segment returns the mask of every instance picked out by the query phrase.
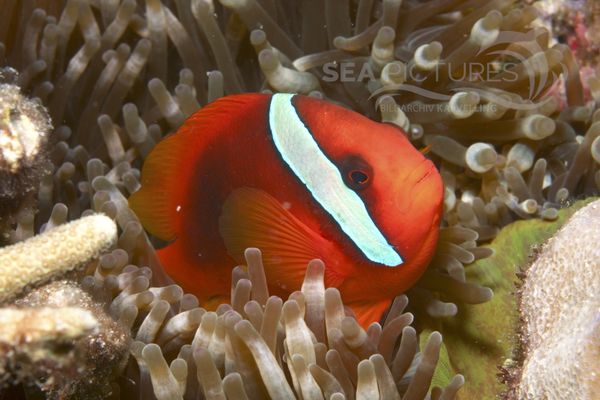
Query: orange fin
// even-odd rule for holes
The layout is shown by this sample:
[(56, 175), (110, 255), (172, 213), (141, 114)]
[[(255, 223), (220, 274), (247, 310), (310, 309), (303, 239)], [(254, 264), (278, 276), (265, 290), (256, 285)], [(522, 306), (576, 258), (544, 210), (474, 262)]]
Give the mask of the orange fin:
[(183, 150), (180, 135), (175, 134), (168, 137), (157, 144), (144, 163), (142, 173), (142, 188), (129, 197), (129, 205), (140, 219), (147, 230), (154, 235), (164, 240), (173, 240), (176, 236), (176, 220), (177, 206), (171, 197), (175, 194), (173, 184), (178, 184), (177, 176), (181, 167), (178, 158)]
[(354, 313), (360, 325), (366, 330), (372, 322), (381, 322), (382, 317), (384, 312), (388, 309), (391, 304), (392, 299), (375, 302), (354, 302), (347, 304)]
[(194, 170), (194, 166), (212, 139), (218, 135), (234, 132), (228, 124), (232, 123), (242, 114), (252, 107), (260, 107), (263, 101), (265, 105), (269, 97), (259, 94), (245, 94), (225, 97), (203, 107), (186, 120), (177, 132), (168, 136), (158, 143), (145, 160), (142, 171), (142, 188), (130, 196), (129, 201), (130, 206), (139, 217), (147, 231), (164, 240), (174, 240), (178, 234), (181, 217), (178, 207), (186, 201), (189, 189), (188, 183)]
[(243, 256), (245, 248), (254, 247), (261, 249), (267, 276), (270, 282), (278, 284), (284, 290), (299, 290), (303, 281), (308, 261), (321, 257), (332, 246), (329, 242), (314, 232), (282, 206), (280, 202), (264, 191), (245, 187), (233, 191), (224, 204), (222, 214), (219, 221), (220, 232), (230, 255), (239, 262), (243, 262)]

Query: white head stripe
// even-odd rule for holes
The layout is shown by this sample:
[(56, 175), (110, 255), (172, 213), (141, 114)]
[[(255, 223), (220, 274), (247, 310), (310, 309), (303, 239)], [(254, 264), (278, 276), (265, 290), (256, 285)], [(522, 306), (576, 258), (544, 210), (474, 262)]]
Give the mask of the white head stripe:
[(403, 263), (402, 258), (387, 241), (370, 216), (361, 198), (352, 190), (346, 186), (338, 169), (321, 150), (309, 131), (297, 114), (296, 110), (291, 101), (294, 95), (290, 94), (276, 94), (272, 97), (269, 113), (269, 125), (276, 148), (285, 162), (307, 188), (313, 197), (335, 220), (344, 232), (358, 247), (369, 260), (388, 266), (396, 266)]

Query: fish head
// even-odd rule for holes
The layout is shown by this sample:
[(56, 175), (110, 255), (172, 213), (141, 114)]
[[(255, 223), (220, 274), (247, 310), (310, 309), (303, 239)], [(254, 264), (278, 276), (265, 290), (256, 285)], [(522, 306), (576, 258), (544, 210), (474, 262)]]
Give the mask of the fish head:
[(356, 222), (345, 231), (372, 266), (403, 271), (409, 281), (416, 281), (432, 258), (438, 238), (443, 199), (443, 186), (441, 177), (434, 164), (412, 145), (403, 131), (397, 126), (373, 121), (353, 111), (322, 101), (296, 96), (295, 105), (304, 123), (319, 145), (323, 153), (336, 166), (345, 187), (350, 192), (348, 196), (339, 195), (340, 208), (350, 209), (339, 222), (341, 226), (355, 217)]

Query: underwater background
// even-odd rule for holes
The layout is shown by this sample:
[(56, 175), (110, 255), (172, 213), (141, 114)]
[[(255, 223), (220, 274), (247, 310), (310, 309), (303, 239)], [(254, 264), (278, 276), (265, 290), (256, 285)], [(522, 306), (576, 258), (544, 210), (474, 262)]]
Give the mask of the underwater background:
[[(0, 0), (3, 18), (0, 27), (0, 326), (0, 399), (482, 399), (597, 399), (600, 392), (600, 204), (595, 200), (600, 189), (600, 81), (597, 76), (600, 41), (600, 1), (428, 0)], [(444, 184), (443, 213), (436, 252), (417, 284), (394, 299), (384, 317), (364, 330), (344, 306), (344, 294), (323, 284), (327, 266), (316, 260), (308, 264), (302, 287), (285, 299), (270, 295), (259, 248), (247, 249), (244, 266), (224, 265), (232, 276), (231, 301), (210, 311), (169, 277), (155, 254), (166, 244), (148, 233), (127, 201), (140, 188), (143, 163), (160, 139), (177, 130), (192, 113), (223, 96), (248, 92), (303, 94), (341, 105), (379, 122), (396, 125), (437, 166)]]

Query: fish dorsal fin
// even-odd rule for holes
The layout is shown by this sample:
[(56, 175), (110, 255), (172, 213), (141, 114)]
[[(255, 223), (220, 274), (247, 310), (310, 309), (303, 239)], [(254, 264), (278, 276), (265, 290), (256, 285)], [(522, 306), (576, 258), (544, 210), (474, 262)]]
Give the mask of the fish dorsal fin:
[(200, 109), (187, 119), (177, 132), (168, 136), (158, 143), (146, 159), (142, 171), (142, 188), (129, 198), (129, 204), (142, 221), (145, 228), (154, 235), (164, 240), (173, 240), (180, 234), (179, 226), (181, 218), (180, 209), (189, 197), (189, 189), (197, 161), (213, 138), (217, 135), (233, 133), (237, 130), (232, 128), (245, 113), (252, 112), (251, 107), (259, 108), (268, 104), (268, 96), (260, 94), (231, 95), (218, 100)]
[(178, 172), (181, 167), (178, 157), (183, 151), (181, 144), (183, 135), (177, 133), (167, 137), (157, 144), (144, 162), (141, 180), (142, 188), (129, 197), (129, 205), (140, 219), (147, 230), (154, 235), (164, 240), (173, 240), (176, 236), (176, 230), (175, 225), (177, 209), (177, 196), (182, 189), (174, 185)]
[(264, 191), (252, 188), (244, 187), (233, 191), (224, 204), (219, 223), (220, 232), (228, 252), (237, 262), (243, 262), (243, 256), (245, 248), (254, 247), (261, 249), (268, 280), (290, 290), (299, 290), (303, 280), (308, 262), (316, 258), (322, 258), (331, 249), (332, 244), (309, 228), (289, 211), (276, 199)]

